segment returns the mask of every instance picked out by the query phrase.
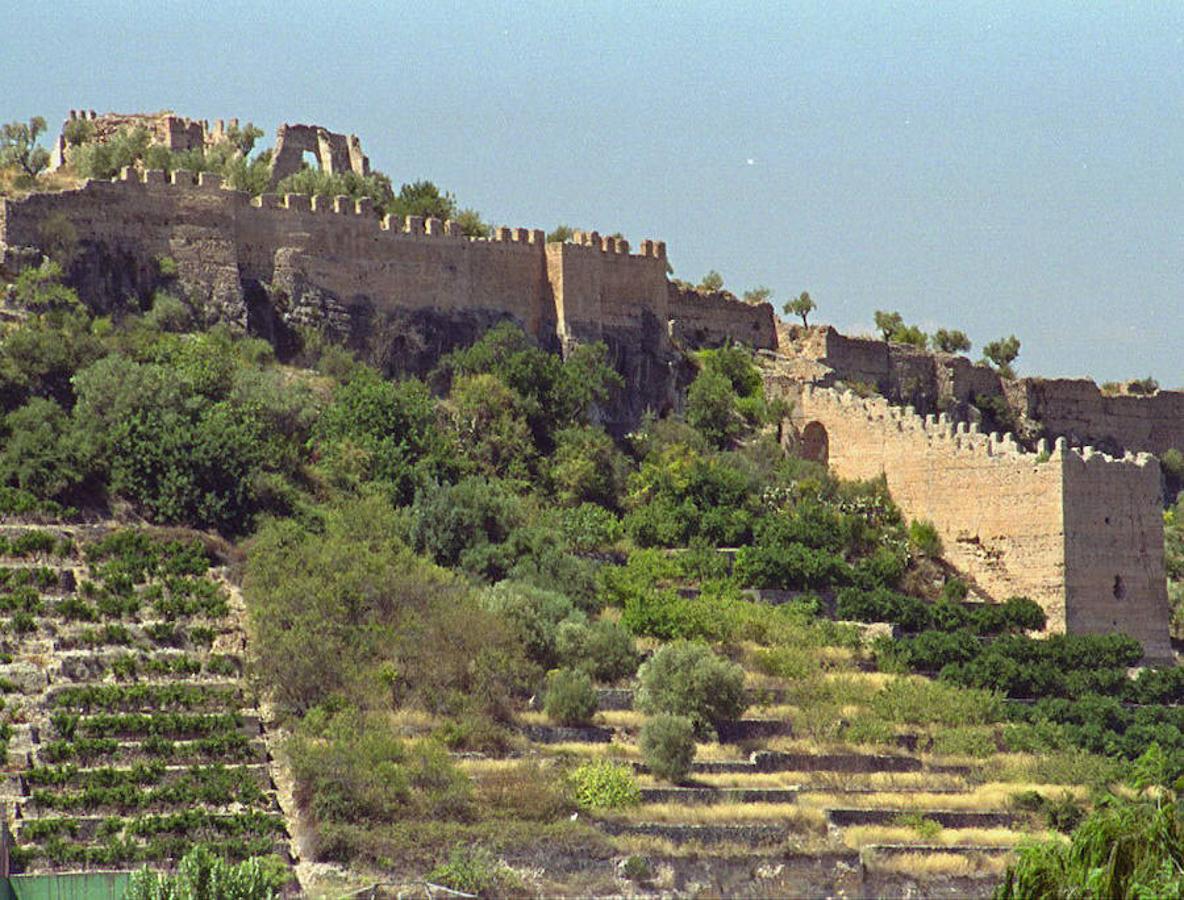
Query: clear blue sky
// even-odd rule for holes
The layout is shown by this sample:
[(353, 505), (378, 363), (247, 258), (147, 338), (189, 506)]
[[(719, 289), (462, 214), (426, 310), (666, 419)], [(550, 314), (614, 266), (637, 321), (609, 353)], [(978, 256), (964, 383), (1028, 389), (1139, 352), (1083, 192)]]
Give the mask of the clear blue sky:
[(314, 122), (360, 135), (374, 165), (399, 182), (428, 177), (497, 224), (551, 228), (557, 223), (666, 240), (677, 275), (694, 281), (715, 267), (737, 293), (761, 283), (774, 288), (778, 302), (807, 289), (819, 303), (818, 318), (846, 330), (870, 329), (873, 309), (893, 309), (926, 328), (961, 327), (980, 345), (1012, 331), (1023, 340), (1019, 369), (1025, 374), (1092, 375), (1100, 380), (1153, 375), (1166, 387), (1184, 382), (1184, 2), (716, 3), (297, 3), (254, 5), (222, 2), (72, 2), (18, 8), (17, 0), (0, 0), (10, 24), (0, 42), (0, 120), (44, 114), (55, 131), (70, 107), (125, 111), (171, 108), (189, 117), (251, 119), (271, 133), (281, 121)]

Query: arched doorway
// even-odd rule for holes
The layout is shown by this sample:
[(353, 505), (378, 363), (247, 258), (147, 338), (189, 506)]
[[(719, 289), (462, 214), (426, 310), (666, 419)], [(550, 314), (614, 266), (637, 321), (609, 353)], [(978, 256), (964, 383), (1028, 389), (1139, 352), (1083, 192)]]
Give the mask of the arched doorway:
[(817, 462), (827, 466), (829, 457), (829, 438), (826, 429), (820, 422), (811, 421), (802, 429), (801, 438), (801, 458)]

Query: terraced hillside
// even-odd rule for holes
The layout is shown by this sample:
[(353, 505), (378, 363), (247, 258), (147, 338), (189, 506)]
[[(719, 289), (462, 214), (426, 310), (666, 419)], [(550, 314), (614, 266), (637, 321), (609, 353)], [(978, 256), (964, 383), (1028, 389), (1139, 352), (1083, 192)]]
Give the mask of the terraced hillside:
[[(589, 728), (549, 726), (543, 713), (523, 713), (524, 732), (534, 738), (526, 754), (566, 771), (608, 762), (633, 773), (637, 788), (634, 801), (584, 810), (596, 827), (610, 836), (618, 876), (630, 871), (639, 890), (665, 888), (758, 896), (825, 894), (842, 889), (856, 896), (878, 896), (912, 888), (926, 895), (989, 895), (1020, 841), (1060, 838), (1053, 825), (1073, 825), (1088, 805), (1092, 785), (1114, 774), (1107, 761), (1081, 753), (1025, 754), (1007, 746), (1000, 704), (975, 713), (983, 697), (924, 679), (863, 671), (871, 655), (857, 647), (817, 647), (811, 656), (823, 663), (809, 678), (777, 678), (749, 666), (745, 675), (753, 704), (743, 718), (720, 728), (721, 741), (699, 742), (689, 776), (675, 785), (650, 774), (637, 740), (646, 717), (633, 709), (634, 690), (624, 686), (599, 691), (600, 708)], [(461, 768), (475, 779), (494, 778), (515, 760), (465, 760)], [(746, 662), (760, 657), (758, 644), (738, 647)]]
[(7, 525), (0, 530), (0, 602), (4, 611), (2, 665), (7, 741), (6, 798), (14, 815), (13, 867), (25, 873), (170, 864), (199, 842), (230, 858), (274, 854), (278, 865), (287, 862), (287, 835), (275, 798), (257, 711), (244, 683), (241, 618), (200, 540), (173, 540), (140, 529), (112, 530), (74, 526), (46, 528)]

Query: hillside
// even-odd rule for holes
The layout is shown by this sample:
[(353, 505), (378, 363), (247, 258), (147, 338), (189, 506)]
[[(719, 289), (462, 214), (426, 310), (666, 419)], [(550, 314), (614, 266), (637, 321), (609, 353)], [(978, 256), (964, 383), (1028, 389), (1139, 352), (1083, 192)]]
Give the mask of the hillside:
[[(333, 330), (293, 318), (280, 336), (253, 318), (227, 324), (178, 271), (218, 254), (176, 260), (142, 247), (118, 265), (74, 269), (44, 258), (20, 267), (4, 290), (0, 369), (0, 597), (12, 864), (25, 875), (152, 867), (171, 871), (197, 845), (232, 862), (258, 859), (256, 890), (331, 896), (368, 888), (393, 897), (445, 888), (475, 895), (984, 896), (1067, 876), (1066, 848), (1122, 820), (1136, 846), (1149, 816), (1176, 820), (1175, 788), (1184, 771), (1184, 673), (1172, 665), (1151, 666), (1135, 621), (1074, 631), (1047, 596), (1010, 595), (971, 566), (948, 521), (906, 514), (921, 501), (887, 477), (841, 478), (837, 470), (871, 450), (811, 445), (799, 417), (807, 411), (838, 437), (849, 412), (885, 448), (874, 426), (937, 454), (953, 444), (984, 466), (1042, 474), (1070, 459), (1159, 479), (1158, 463), (1038, 444), (1026, 454), (1010, 439), (905, 410), (873, 394), (779, 391), (794, 360), (710, 333), (674, 329), (657, 246), (634, 258), (618, 243), (537, 242), (524, 234), (448, 253), (536, 259), (538, 279), (594, 270), (626, 299), (631, 266), (653, 287), (653, 320), (579, 337), (560, 326), (614, 321), (615, 306), (521, 324), (478, 317), (416, 355), (415, 375)], [(1145, 861), (1118, 872), (1153, 894), (1179, 889), (1180, 843), (1149, 841)], [(154, 203), (202, 206), (201, 193), (146, 175), (144, 182), (93, 182), (86, 197), (127, 189)], [(1152, 516), (1162, 547), (1143, 551), (1181, 587), (1180, 504)], [(663, 383), (662, 403), (641, 402), (629, 392), (652, 371)], [(460, 236), (405, 233), (411, 247)], [(1144, 526), (1149, 506), (1131, 491), (1132, 518)], [(247, 303), (239, 268), (226, 297)], [(1068, 517), (1050, 528), (1068, 553)], [(283, 214), (318, 212), (288, 199)], [(108, 235), (91, 263), (119, 244)], [(1128, 533), (1106, 545), (1120, 558)], [(929, 476), (929, 496), (950, 494)]]

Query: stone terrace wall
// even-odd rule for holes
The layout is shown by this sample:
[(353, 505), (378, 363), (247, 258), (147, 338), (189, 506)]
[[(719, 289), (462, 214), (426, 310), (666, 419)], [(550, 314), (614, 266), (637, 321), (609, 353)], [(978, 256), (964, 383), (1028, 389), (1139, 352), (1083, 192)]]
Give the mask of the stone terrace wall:
[(1065, 436), (1073, 443), (1088, 443), (1105, 449), (1109, 452), (1143, 451), (1161, 454), (1169, 448), (1184, 450), (1184, 391), (1161, 391), (1151, 396), (1104, 396), (1094, 382), (1083, 379), (1023, 379), (1008, 388), (1008, 401), (1018, 413), (1040, 423), (1046, 435)]
[(757, 349), (773, 350), (779, 346), (775, 314), (769, 303), (751, 304), (737, 300), (722, 292), (704, 293), (691, 289), (685, 289), (671, 283), (669, 287), (669, 307), (673, 337), (690, 346), (720, 346), (730, 338)]
[[(1112, 460), (1090, 449), (1078, 452), (1059, 439), (1051, 450), (1042, 440), (1037, 453), (1025, 453), (1011, 435), (979, 434), (976, 427), (892, 406), (882, 398), (860, 399), (851, 392), (774, 382), (769, 386), (794, 401), (793, 423), (807, 450), (826, 460), (842, 478), (885, 478), (894, 498), (908, 518), (932, 520), (944, 542), (946, 558), (997, 601), (1015, 595), (1028, 595), (1047, 611), (1050, 631), (1095, 632), (1114, 631), (1114, 621), (1142, 641), (1149, 658), (1170, 659), (1157, 464), (1149, 457)], [(1121, 600), (1115, 600), (1115, 576), (1121, 576)]]

